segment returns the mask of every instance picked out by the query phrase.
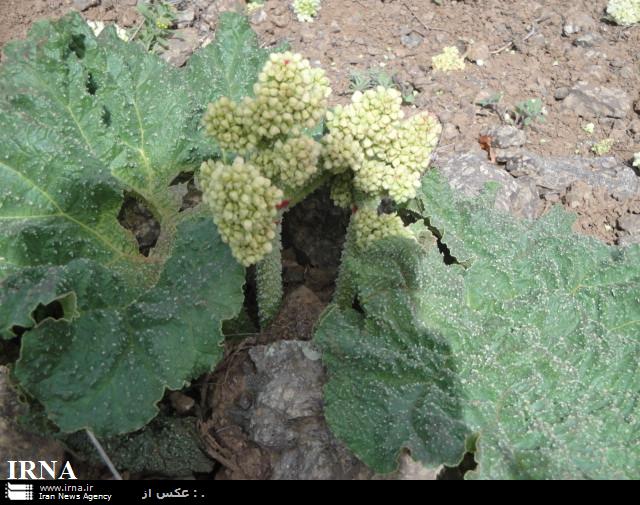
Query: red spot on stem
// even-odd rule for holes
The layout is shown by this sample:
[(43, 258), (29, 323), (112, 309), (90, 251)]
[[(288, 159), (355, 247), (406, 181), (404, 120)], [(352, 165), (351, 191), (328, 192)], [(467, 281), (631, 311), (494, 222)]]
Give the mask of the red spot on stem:
[(279, 210), (283, 209), (288, 207), (290, 203), (290, 200), (284, 200), (275, 206)]
[(358, 211), (358, 207), (355, 205), (353, 205), (351, 209), (352, 214), (354, 214)]

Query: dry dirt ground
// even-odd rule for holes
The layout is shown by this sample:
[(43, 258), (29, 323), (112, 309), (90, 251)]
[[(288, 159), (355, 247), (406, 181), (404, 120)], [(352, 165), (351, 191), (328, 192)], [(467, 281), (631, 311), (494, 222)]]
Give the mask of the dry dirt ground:
[[(483, 128), (496, 122), (495, 114), (477, 110), (477, 101), (497, 93), (502, 93), (502, 104), (508, 107), (529, 98), (541, 98), (547, 111), (545, 121), (534, 125), (529, 131), (527, 148), (535, 152), (548, 155), (590, 154), (591, 142), (612, 137), (616, 142), (612, 151), (622, 160), (629, 159), (640, 147), (640, 119), (637, 115), (620, 118), (581, 118), (571, 107), (556, 99), (557, 90), (585, 80), (594, 86), (603, 86), (628, 95), (630, 100), (640, 99), (640, 27), (623, 28), (601, 21), (607, 1), (515, 1), (491, 0), (454, 2), (445, 0), (441, 7), (428, 0), (324, 0), (317, 21), (309, 25), (295, 21), (285, 2), (267, 0), (269, 18), (257, 28), (266, 44), (273, 44), (283, 39), (290, 41), (293, 47), (327, 68), (339, 100), (348, 97), (350, 73), (376, 68), (396, 76), (400, 84), (419, 90), (416, 106), (434, 111), (446, 125), (443, 142), (456, 150), (467, 150), (475, 145)], [(455, 46), (471, 58), (482, 60), (483, 66), (468, 61), (464, 71), (443, 74), (431, 71), (431, 57), (447, 46)], [(595, 129), (592, 135), (582, 130), (582, 125), (593, 120)]]

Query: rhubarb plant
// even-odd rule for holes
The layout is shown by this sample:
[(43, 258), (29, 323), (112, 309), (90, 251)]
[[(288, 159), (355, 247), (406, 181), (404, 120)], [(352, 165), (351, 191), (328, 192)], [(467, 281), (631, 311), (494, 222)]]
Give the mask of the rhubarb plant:
[[(318, 323), (316, 337), (328, 370), (325, 413), (331, 429), (367, 464), (380, 473), (394, 471), (402, 449), (429, 468), (457, 464), (471, 451), (479, 466), (470, 476), (478, 478), (639, 478), (640, 458), (640, 298), (640, 247), (614, 248), (571, 233), (571, 218), (558, 209), (536, 222), (520, 221), (492, 210), (492, 191), (475, 200), (454, 193), (434, 170), (424, 175), (442, 129), (435, 117), (424, 111), (405, 118), (399, 91), (381, 86), (354, 94), (349, 104), (328, 109), (330, 88), (324, 72), (296, 53), (261, 50), (246, 18), (226, 13), (221, 17), (215, 42), (193, 55), (185, 69), (174, 69), (136, 43), (121, 41), (112, 27), (97, 36), (78, 15), (36, 25), (26, 41), (9, 45), (0, 73), (0, 337), (20, 345), (20, 356), (11, 366), (14, 383), (64, 434), (89, 428), (111, 448), (136, 446), (171, 455), (176, 444), (158, 444), (152, 433), (189, 433), (187, 423), (161, 418), (128, 439), (117, 436), (141, 429), (154, 418), (166, 389), (178, 389), (214, 367), (223, 355), (222, 323), (235, 317), (243, 307), (245, 267), (255, 267), (259, 319), (264, 328), (278, 312), (282, 292), (281, 230), (287, 212), (322, 185), (351, 215), (333, 302)], [(160, 226), (160, 236), (148, 255), (142, 254), (133, 234), (117, 220), (128, 197), (145, 206)], [(204, 204), (188, 209), (179, 182), (193, 172)], [(147, 468), (134, 449), (123, 454), (122, 466)], [(162, 460), (151, 465), (165, 471)], [(191, 467), (179, 457), (177, 465)]]

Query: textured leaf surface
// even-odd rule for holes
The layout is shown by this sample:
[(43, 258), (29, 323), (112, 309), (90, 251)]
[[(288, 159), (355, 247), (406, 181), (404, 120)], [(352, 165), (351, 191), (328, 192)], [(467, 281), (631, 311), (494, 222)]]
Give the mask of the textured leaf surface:
[(349, 307), (334, 306), (325, 316), (317, 333), (331, 377), (326, 390), (327, 416), (331, 427), (364, 461), (379, 471), (394, 470), (399, 449), (407, 446), (416, 458), (431, 466), (460, 461), (468, 437), (479, 434), (476, 478), (640, 478), (640, 248), (617, 249), (571, 233), (571, 219), (559, 209), (537, 222), (518, 221), (492, 210), (487, 199), (471, 201), (456, 196), (436, 174), (429, 174), (423, 181), (422, 201), (431, 224), (439, 230), (452, 255), (465, 264), (445, 265), (438, 249), (399, 239), (381, 241), (366, 253), (352, 255), (348, 264), (364, 314)]
[[(217, 42), (202, 50), (184, 71), (175, 69), (137, 45), (124, 43), (108, 28), (97, 39), (79, 15), (71, 15), (59, 21), (36, 23), (27, 40), (7, 45), (0, 78), (0, 337), (13, 338), (16, 327), (28, 328), (15, 373), (24, 388), (44, 405), (48, 414), (66, 432), (89, 426), (99, 434), (113, 434), (136, 430), (152, 418), (165, 388), (176, 388), (212, 367), (220, 357), (221, 321), (234, 317), (242, 305), (243, 269), (234, 262), (210, 220), (199, 217), (197, 212), (179, 212), (181, 203), (168, 186), (182, 172), (195, 170), (213, 149), (206, 146), (199, 129), (204, 89), (211, 100), (222, 90), (211, 79), (242, 77), (237, 93), (245, 91), (258, 72), (251, 54), (265, 55), (246, 32), (250, 29), (245, 17), (228, 15), (221, 20)], [(117, 218), (127, 193), (145, 202), (163, 230), (149, 258), (140, 254), (134, 236), (120, 225)], [(64, 317), (35, 324), (34, 309), (59, 301)], [(241, 60), (219, 59), (219, 46), (243, 55)]]
[(269, 56), (269, 51), (260, 48), (257, 36), (245, 17), (226, 12), (221, 14), (216, 40), (204, 50), (194, 55), (188, 63), (188, 73), (191, 80), (208, 84), (193, 91), (197, 94), (197, 103), (206, 104), (222, 96), (226, 96), (234, 100), (239, 100), (248, 95), (253, 95), (253, 86), (256, 81), (257, 76)]

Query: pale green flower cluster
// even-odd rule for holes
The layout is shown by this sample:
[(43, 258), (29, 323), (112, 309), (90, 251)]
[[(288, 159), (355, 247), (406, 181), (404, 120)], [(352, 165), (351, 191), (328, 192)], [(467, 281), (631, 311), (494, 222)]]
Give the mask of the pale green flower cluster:
[(275, 222), (278, 218), (277, 207), (284, 197), (282, 190), (273, 185), (269, 179), (263, 176), (258, 168), (241, 157), (236, 157), (232, 165), (210, 161), (203, 163), (200, 173), (200, 183), (203, 190), (203, 200), (213, 210), (213, 217), (223, 241), (229, 244), (235, 257), (241, 264), (248, 266), (257, 262), (272, 250), (273, 246), (272, 242), (276, 236), (276, 227)]
[(260, 74), (254, 88), (255, 98), (247, 97), (239, 104), (225, 97), (209, 105), (203, 120), (207, 132), (217, 140), (222, 149), (237, 152), (254, 149), (261, 140), (272, 140), (281, 136), (301, 136), (304, 129), (313, 128), (323, 117), (327, 107), (327, 99), (331, 92), (328, 81), (323, 70), (311, 67), (309, 61), (296, 54), (286, 52), (271, 55)]
[(463, 70), (465, 67), (464, 59), (460, 54), (458, 48), (454, 46), (443, 47), (443, 52), (432, 57), (432, 68), (437, 71), (447, 72), (457, 70)]
[(246, 8), (246, 13), (251, 14), (255, 12), (264, 7), (264, 3), (257, 1), (252, 1), (247, 3)]
[(403, 236), (409, 238), (413, 238), (412, 233), (404, 225), (400, 217), (395, 214), (379, 214), (376, 209), (362, 209), (357, 211), (353, 219), (353, 223), (355, 234), (355, 242), (358, 247), (365, 248), (374, 242), (383, 238), (391, 236)]
[(254, 88), (255, 98), (246, 101), (251, 121), (247, 126), (261, 137), (271, 139), (281, 135), (300, 136), (305, 128), (313, 128), (324, 116), (327, 106), (327, 100), (331, 92), (324, 70), (311, 67), (309, 62), (299, 54), (286, 52), (273, 54), (263, 69)]
[(334, 111), (327, 114), (327, 125), (329, 132), (323, 139), (325, 147), (325, 166), (337, 174), (350, 170), (353, 172), (353, 185), (359, 190), (371, 196), (390, 197), (400, 204), (414, 197), (422, 174), (428, 165), (431, 153), (437, 143), (441, 129), (439, 123), (428, 113), (420, 113), (403, 122), (402, 101), (400, 92), (394, 89), (379, 87), (364, 93), (356, 92), (348, 106), (338, 106)]
[(343, 172), (334, 177), (331, 185), (330, 196), (336, 206), (348, 209), (354, 204), (353, 185), (353, 175), (348, 172)]
[(301, 22), (313, 22), (313, 20), (317, 15), (320, 8), (320, 0), (294, 0), (292, 4), (293, 8), (298, 20)]
[(290, 137), (284, 141), (279, 140), (275, 141), (273, 148), (268, 150), (259, 151), (254, 158), (255, 162), (266, 176), (275, 181), (281, 182), (284, 186), (295, 188), (302, 186), (318, 171), (318, 162), (321, 152), (321, 145), (308, 136)]
[(640, 0), (609, 0), (607, 8), (607, 12), (614, 20), (617, 24), (625, 26), (631, 25), (636, 23), (640, 23)]
[(635, 152), (634, 157), (633, 166), (640, 169), (640, 152), (636, 153)]
[(232, 166), (220, 162), (203, 164), (199, 178), (204, 194), (204, 198), (212, 210), (222, 238), (229, 244), (235, 257), (244, 265), (254, 264), (270, 252), (275, 237), (279, 210), (286, 206), (284, 191), (294, 191), (303, 186), (317, 173), (322, 146), (304, 133), (306, 129), (315, 127), (325, 115), (330, 88), (323, 71), (314, 68), (298, 54), (287, 53), (272, 54), (263, 68), (254, 87), (255, 97), (246, 97), (240, 104), (224, 96), (209, 105), (203, 119), (204, 129), (227, 154), (238, 154)]
[(220, 148), (226, 151), (240, 152), (241, 153), (255, 148), (259, 138), (247, 128), (248, 117), (248, 113), (243, 104), (239, 104), (226, 97), (222, 97), (215, 102), (209, 104), (203, 120), (204, 127), (207, 134), (216, 140)]

